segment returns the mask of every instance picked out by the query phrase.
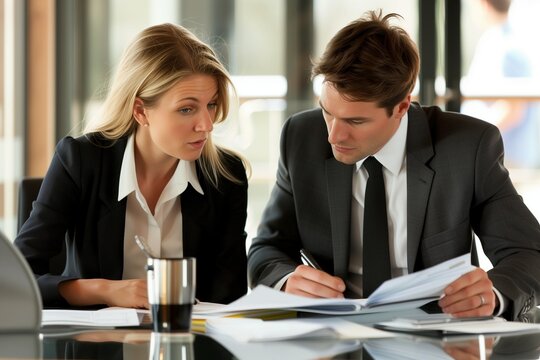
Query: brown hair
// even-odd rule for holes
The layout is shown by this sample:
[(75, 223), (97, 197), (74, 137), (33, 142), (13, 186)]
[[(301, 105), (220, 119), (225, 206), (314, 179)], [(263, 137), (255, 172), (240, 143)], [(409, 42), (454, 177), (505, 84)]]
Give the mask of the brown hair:
[(511, 5), (511, 0), (487, 0), (486, 2), (496, 11), (499, 13), (503, 14), (507, 14)]
[(377, 12), (369, 11), (366, 16), (354, 21), (339, 31), (329, 42), (324, 53), (319, 61), (315, 63), (312, 72), (312, 76), (323, 75), (325, 81), (330, 82), (345, 98), (355, 101), (377, 102), (378, 106), (385, 108), (390, 115), (396, 105), (412, 92), (418, 75), (420, 63), (418, 51), (416, 46), (405, 30), (399, 27), (390, 25), (390, 18), (401, 18), (399, 14), (392, 13), (382, 17), (382, 11)]

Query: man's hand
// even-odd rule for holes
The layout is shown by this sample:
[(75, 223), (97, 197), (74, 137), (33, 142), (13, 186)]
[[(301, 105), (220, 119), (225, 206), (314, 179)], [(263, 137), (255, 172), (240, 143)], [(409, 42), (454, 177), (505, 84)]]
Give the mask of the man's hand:
[(308, 297), (317, 298), (342, 298), (345, 290), (345, 284), (341, 278), (333, 276), (324, 272), (305, 265), (299, 265), (287, 280), (283, 288), (285, 292)]
[(444, 313), (448, 313), (454, 316), (459, 317), (488, 316), (493, 314), (494, 310), (498, 304), (498, 300), (492, 289), (493, 285), (487, 274), (484, 270), (478, 268), (460, 277), (445, 288), (443, 297), (439, 301), (439, 305)]

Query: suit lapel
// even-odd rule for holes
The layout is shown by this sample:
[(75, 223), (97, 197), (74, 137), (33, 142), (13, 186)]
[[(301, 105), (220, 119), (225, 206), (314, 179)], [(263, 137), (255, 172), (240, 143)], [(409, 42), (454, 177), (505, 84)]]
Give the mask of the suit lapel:
[(349, 261), (350, 235), (350, 222), (352, 189), (352, 174), (353, 166), (340, 163), (332, 157), (326, 160), (326, 171), (328, 195), (333, 251), (334, 275), (346, 278)]
[(100, 260), (100, 269), (102, 276), (114, 279), (121, 279), (123, 271), (124, 231), (125, 225), (126, 199), (118, 202), (118, 192), (120, 172), (123, 156), (127, 142), (127, 137), (119, 139), (111, 148), (104, 148), (100, 156), (103, 156), (101, 174), (99, 181), (99, 198), (101, 202), (101, 216), (97, 225), (98, 229), (98, 251)]
[(212, 201), (216, 197), (212, 196), (214, 189), (211, 185), (207, 183), (205, 178), (200, 168), (198, 160), (196, 163), (197, 178), (205, 195), (199, 193), (189, 184), (185, 191), (181, 195), (181, 200), (183, 244), (183, 257), (196, 257), (199, 253), (198, 246), (205, 243), (200, 239), (204, 239), (206, 229), (209, 224), (215, 224), (210, 210), (213, 208)]
[[(189, 184), (187, 188), (181, 195), (181, 200), (183, 236), (183, 257), (195, 257), (198, 253), (197, 247), (201, 243), (200, 239), (204, 237), (204, 229), (210, 223), (208, 205), (204, 198), (209, 198), (208, 194), (209, 190), (208, 188), (202, 188), (206, 195), (206, 196), (199, 193)], [(198, 179), (202, 179), (200, 175)], [(201, 182), (201, 186), (203, 186), (202, 181)]]
[(407, 246), (407, 253), (408, 271), (413, 272), (415, 268), (420, 240), (423, 228), (428, 200), (432, 184), (434, 173), (426, 164), (434, 155), (430, 132), (425, 114), (419, 105), (412, 103), (408, 113), (409, 117), (407, 140)]

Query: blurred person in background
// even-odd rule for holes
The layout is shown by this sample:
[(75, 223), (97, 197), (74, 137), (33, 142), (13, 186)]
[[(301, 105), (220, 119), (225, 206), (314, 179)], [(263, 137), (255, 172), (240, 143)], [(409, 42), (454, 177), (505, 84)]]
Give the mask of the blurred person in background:
[[(478, 0), (482, 17), (489, 27), (482, 35), (476, 47), (466, 80), (475, 87), (491, 90), (491, 84), (496, 88), (506, 89), (504, 79), (526, 79), (533, 76), (532, 61), (527, 48), (532, 44), (525, 44), (509, 20), (509, 16), (512, 0)], [(483, 101), (477, 100), (464, 103), (462, 112), (488, 121), (496, 125), (502, 133), (505, 151), (505, 162), (508, 167), (515, 167), (536, 168), (540, 166), (540, 130), (538, 117), (540, 113), (537, 105), (518, 99), (497, 99), (492, 101)]]

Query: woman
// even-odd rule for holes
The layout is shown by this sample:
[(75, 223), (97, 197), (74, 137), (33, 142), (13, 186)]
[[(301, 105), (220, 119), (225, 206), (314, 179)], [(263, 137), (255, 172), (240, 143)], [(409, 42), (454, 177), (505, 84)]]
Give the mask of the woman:
[[(28, 261), (36, 276), (45, 306), (77, 306), (100, 305), (148, 308), (145, 267), (146, 259), (134, 242), (135, 234), (144, 237), (155, 254), (161, 257), (197, 257), (197, 298), (203, 301), (227, 303), (245, 294), (247, 287), (246, 280), (245, 227), (247, 200), (247, 181), (245, 168), (240, 157), (213, 144), (211, 134), (214, 125), (224, 120), (228, 112), (230, 78), (212, 50), (184, 28), (169, 23), (146, 28), (126, 50), (112, 81), (99, 123), (87, 125), (84, 136), (77, 138), (67, 137), (60, 141), (30, 216), (14, 241)], [(62, 249), (64, 240), (67, 244), (66, 267), (62, 275), (52, 275), (49, 270), (49, 260)]]

